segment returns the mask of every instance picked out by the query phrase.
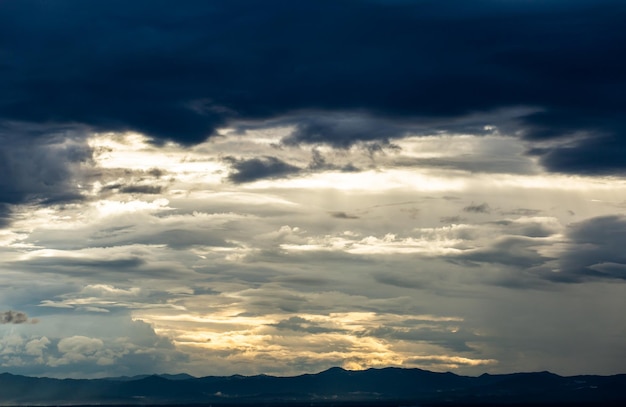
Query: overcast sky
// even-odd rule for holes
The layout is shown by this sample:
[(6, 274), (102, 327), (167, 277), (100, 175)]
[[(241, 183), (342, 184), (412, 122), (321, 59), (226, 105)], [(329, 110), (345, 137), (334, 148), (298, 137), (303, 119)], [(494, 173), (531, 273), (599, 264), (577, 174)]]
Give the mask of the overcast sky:
[(548, 370), (562, 375), (626, 373), (626, 61), (626, 2), (615, 0), (298, 0), (150, 1), (7, 0), (0, 7), (0, 372), (55, 377), (88, 377), (187, 372), (196, 376), (242, 374), (294, 375), (339, 366), (349, 369), (396, 366), (469, 374)]

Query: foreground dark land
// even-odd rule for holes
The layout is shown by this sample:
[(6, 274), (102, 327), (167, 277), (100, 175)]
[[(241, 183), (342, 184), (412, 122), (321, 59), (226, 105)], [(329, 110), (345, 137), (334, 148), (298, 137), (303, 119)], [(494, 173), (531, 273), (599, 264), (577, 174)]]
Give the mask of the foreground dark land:
[(355, 407), (360, 406), (382, 407), (403, 406), (488, 406), (505, 404), (511, 406), (553, 406), (557, 405), (596, 406), (614, 406), (626, 404), (626, 375), (602, 376), (581, 376), (563, 377), (547, 372), (498, 375), (482, 375), (478, 377), (461, 376), (450, 373), (437, 373), (416, 369), (389, 368), (360, 371), (347, 371), (336, 367), (323, 372), (292, 377), (252, 376), (205, 377), (197, 378), (185, 375), (162, 375), (86, 380), (37, 378), (0, 374), (0, 405), (144, 405), (173, 405), (189, 407), (226, 406), (328, 407), (333, 406)]
[[(405, 401), (369, 402), (299, 402), (247, 403), (240, 404), (236, 403), (186, 404), (157, 404), (139, 405), (143, 407), (247, 407), (352, 407), (491, 407), (502, 406), (503, 403), (452, 403), (448, 402), (432, 403), (424, 403)], [(508, 403), (504, 404), (508, 407), (607, 407), (623, 407), (625, 402), (597, 402), (595, 403)], [(88, 405), (66, 405), (66, 407), (109, 407), (136, 406), (140, 404), (113, 404), (109, 405), (93, 404)], [(23, 407), (27, 405), (8, 405), (6, 407)], [(38, 403), (37, 407), (53, 407)]]

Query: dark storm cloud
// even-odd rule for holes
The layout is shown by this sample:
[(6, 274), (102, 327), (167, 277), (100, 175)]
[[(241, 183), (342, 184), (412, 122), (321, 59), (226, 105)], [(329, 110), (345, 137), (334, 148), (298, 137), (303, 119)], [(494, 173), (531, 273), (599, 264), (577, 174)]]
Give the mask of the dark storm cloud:
[[(467, 267), (476, 267), (480, 265), (498, 265), (506, 267), (501, 274), (486, 279), (491, 283), (512, 288), (530, 288), (545, 287), (545, 283), (579, 283), (595, 280), (626, 280), (626, 256), (623, 249), (623, 243), (626, 239), (626, 217), (621, 215), (611, 215), (592, 218), (567, 226), (559, 250), (544, 250), (553, 244), (553, 238), (559, 236), (560, 230), (554, 225), (531, 222), (514, 222), (505, 220), (486, 223), (485, 225), (496, 225), (504, 234), (485, 246), (446, 257), (449, 262)], [(424, 288), (423, 282), (419, 280), (411, 282), (405, 276), (381, 275), (376, 277), (377, 281), (387, 284), (417, 288)]]
[(261, 158), (243, 159), (237, 159), (233, 157), (225, 157), (224, 160), (230, 164), (234, 172), (229, 175), (228, 179), (235, 183), (242, 183), (253, 182), (261, 179), (272, 178), (282, 178), (300, 172), (300, 168), (289, 164), (275, 157), (267, 156)]
[(159, 194), (163, 191), (163, 187), (155, 185), (128, 185), (120, 188), (119, 191), (122, 193), (136, 194), (134, 193), (143, 194)]
[(90, 272), (95, 273), (104, 271), (116, 273), (128, 273), (147, 263), (145, 260), (135, 256), (128, 256), (119, 258), (109, 259), (96, 258), (90, 259), (79, 259), (68, 257), (59, 256), (54, 259), (33, 259), (28, 262), (28, 266), (41, 272), (45, 272), (72, 275), (86, 275)]
[[(36, 123), (82, 123), (98, 130), (133, 130), (186, 144), (202, 141), (218, 127), (238, 121), (251, 122), (314, 112), (308, 120), (302, 115), (287, 143), (326, 143), (345, 148), (356, 141), (382, 141), (403, 136), (413, 123), (423, 130), (452, 129), (457, 118), (524, 105), (536, 109), (503, 126), (507, 132), (516, 131), (531, 142), (577, 137), (575, 145), (534, 148), (531, 152), (551, 171), (586, 173), (622, 173), (626, 166), (621, 157), (625, 148), (626, 72), (626, 3), (616, 0), (582, 0), (543, 2), (507, 2), (486, 0), (391, 2), (347, 0), (342, 2), (269, 0), (261, 3), (247, 0), (173, 2), (168, 0), (124, 2), (117, 0), (83, 2), (74, 0), (44, 1), (28, 0), (0, 3), (0, 113), (0, 119)], [(486, 123), (461, 123), (458, 130), (479, 133)], [(359, 116), (323, 117), (329, 111), (358, 112)]]
[(572, 244), (560, 259), (560, 269), (558, 273), (547, 274), (548, 278), (558, 281), (571, 282), (578, 282), (590, 279), (611, 279), (626, 280), (626, 254), (624, 250), (624, 243), (626, 239), (626, 216), (603, 216), (589, 219), (572, 225), (566, 233)]
[(626, 153), (626, 144), (624, 140), (626, 129), (621, 129), (614, 134), (607, 133), (595, 134), (571, 144), (546, 148), (533, 148), (528, 151), (529, 155), (537, 156), (544, 167), (554, 171), (569, 173), (577, 173), (593, 175), (603, 175), (616, 173), (624, 174), (624, 157)]
[(540, 239), (523, 236), (502, 236), (494, 241), (489, 247), (482, 248), (466, 252), (456, 257), (456, 259), (467, 261), (469, 266), (475, 263), (493, 263), (518, 268), (528, 268), (543, 265), (545, 261), (549, 260), (548, 256), (541, 255), (538, 250), (543, 243)]
[(37, 143), (29, 132), (21, 132), (13, 126), (0, 126), (0, 204), (18, 204), (30, 201), (36, 201), (61, 202), (74, 200), (80, 198), (80, 193), (74, 181), (70, 166), (76, 164), (87, 161), (91, 159), (91, 149), (80, 139), (80, 135), (71, 130), (62, 135), (53, 133), (39, 136)]
[(320, 116), (299, 117), (294, 123), (295, 129), (289, 136), (283, 139), (283, 143), (290, 145), (305, 143), (325, 143), (341, 148), (346, 148), (358, 141), (374, 141), (388, 143), (389, 139), (399, 137), (408, 133), (408, 128), (389, 122), (369, 117), (354, 115), (345, 115), (329, 116)]
[(83, 138), (83, 129), (68, 127), (51, 127), (44, 131), (38, 126), (24, 126), (13, 123), (0, 124), (0, 226), (10, 222), (11, 206), (26, 203), (35, 203), (50, 204), (70, 202), (82, 199), (81, 186), (82, 180), (73, 172), (72, 167), (89, 162), (93, 153)]
[(9, 205), (2, 203), (0, 203), (0, 228), (7, 226), (10, 222), (10, 217), (11, 209)]
[(160, 194), (165, 189), (161, 186), (155, 185), (139, 185), (137, 184), (125, 185), (118, 183), (114, 183), (105, 186), (101, 188), (101, 191), (117, 191), (121, 193), (132, 194)]

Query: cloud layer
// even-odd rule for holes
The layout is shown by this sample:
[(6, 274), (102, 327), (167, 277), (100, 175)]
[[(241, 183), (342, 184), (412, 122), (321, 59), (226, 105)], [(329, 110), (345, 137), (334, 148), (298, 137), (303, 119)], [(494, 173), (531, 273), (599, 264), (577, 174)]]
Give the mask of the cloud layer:
[(619, 1), (587, 0), (541, 2), (495, 1), (264, 1), (154, 1), (25, 1), (0, 3), (0, 301), (0, 367), (10, 372), (61, 377), (95, 377), (184, 371), (194, 374), (295, 374), (339, 366), (354, 369), (395, 365), (467, 373), (551, 370), (561, 374), (622, 373), (626, 356), (623, 313), (626, 260), (621, 246), (626, 237), (624, 163), (625, 4)]
[[(444, 130), (480, 134), (486, 125), (497, 125), (507, 134), (523, 136), (533, 148), (529, 151), (549, 170), (570, 173), (623, 173), (624, 128), (625, 36), (622, 24), (626, 9), (623, 3), (615, 0), (538, 3), (481, 1), (413, 2), (344, 1), (340, 3), (269, 1), (261, 8), (249, 1), (188, 2), (182, 8), (169, 1), (124, 3), (117, 1), (98, 1), (85, 6), (66, 0), (52, 4), (36, 1), (11, 2), (1, 5), (3, 46), (1, 118), (9, 122), (83, 124), (100, 131), (137, 131), (161, 140), (174, 140), (187, 145), (197, 143), (216, 133), (217, 127), (274, 119), (297, 125), (286, 141), (292, 143), (325, 143), (343, 147), (365, 140), (384, 141), (400, 137), (412, 130), (428, 134)], [(531, 108), (514, 120), (492, 119), (495, 110)], [(356, 120), (326, 112), (362, 112), (366, 117)]]
[[(18, 206), (2, 237), (3, 269), (0, 284), (11, 285), (0, 301), (4, 309), (19, 309), (40, 319), (38, 324), (3, 325), (7, 343), (0, 353), (7, 368), (21, 373), (95, 376), (184, 370), (193, 374), (256, 373), (291, 374), (321, 370), (334, 365), (355, 368), (393, 365), (472, 373), (546, 369), (564, 373), (621, 371), (614, 361), (623, 354), (620, 307), (623, 258), (622, 248), (624, 184), (614, 179), (552, 175), (540, 172), (515, 139), (492, 135), (405, 138), (373, 152), (365, 144), (342, 148), (280, 145), (284, 128), (230, 132), (190, 149), (170, 144), (155, 146), (138, 134), (103, 134), (90, 136), (87, 145), (93, 153), (81, 201)], [(477, 162), (488, 160), (496, 149), (499, 159), (515, 163), (517, 170), (509, 172), (490, 167), (481, 172), (433, 164), (432, 158), (453, 163), (460, 157)], [(594, 361), (571, 362), (571, 352), (594, 354)], [(275, 168), (298, 168), (294, 172), (269, 171)], [(583, 297), (589, 308), (579, 307)]]

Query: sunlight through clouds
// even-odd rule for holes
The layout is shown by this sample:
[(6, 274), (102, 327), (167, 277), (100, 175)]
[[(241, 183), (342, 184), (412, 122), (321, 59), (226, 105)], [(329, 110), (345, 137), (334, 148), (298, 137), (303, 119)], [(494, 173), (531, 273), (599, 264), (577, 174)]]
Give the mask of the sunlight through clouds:
[[(498, 371), (510, 366), (504, 348), (494, 351), (494, 333), (484, 333), (483, 322), (462, 315), (478, 305), (442, 306), (455, 291), (456, 302), (471, 304), (489, 290), (536, 289), (570, 273), (559, 260), (575, 247), (567, 230), (571, 221), (593, 214), (611, 213), (626, 192), (620, 180), (537, 173), (469, 172), (460, 161), (432, 162), (497, 150), (518, 163), (524, 160), (514, 140), (497, 136), (446, 136), (443, 139), (411, 137), (398, 141), (398, 147), (369, 152), (352, 146), (350, 156), (355, 169), (336, 171), (346, 157), (324, 146), (308, 151), (299, 146), (277, 146), (289, 130), (267, 128), (250, 139), (240, 135), (213, 140), (188, 149), (169, 142), (159, 147), (138, 133), (96, 134), (89, 140), (95, 152), (91, 188), (85, 201), (62, 206), (24, 209), (13, 231), (3, 231), (7, 260), (22, 273), (33, 269), (52, 287), (54, 275), (71, 277), (76, 286), (47, 292), (44, 287), (34, 302), (36, 308), (61, 315), (68, 312), (103, 316), (124, 313), (135, 321), (149, 324), (154, 333), (194, 360), (177, 368), (200, 375), (213, 372), (294, 374), (321, 370), (335, 365), (351, 369), (386, 366), (420, 367), (436, 371)], [(237, 185), (229, 178), (232, 170), (219, 156), (267, 154), (302, 169), (283, 178), (259, 179)], [(88, 352), (72, 351), (71, 342), (46, 336), (68, 350), (53, 356), (43, 346), (34, 362), (54, 367), (91, 363), (110, 366), (128, 355), (106, 341)], [(76, 332), (73, 342), (96, 344), (87, 333)], [(526, 202), (529, 193), (548, 191), (534, 202)], [(206, 370), (206, 359), (215, 370)], [(455, 143), (448, 149), (441, 149), (446, 143)]]
[(473, 375), (547, 370), (566, 375), (623, 373), (626, 349), (624, 284), (626, 280), (626, 199), (623, 85), (626, 68), (621, 51), (623, 5), (607, 0), (564, 2), (500, 2), (478, 0), (468, 8), (462, 3), (385, 1), (297, 2), (270, 1), (242, 8), (229, 1), (154, 4), (137, 0), (130, 6), (114, 1), (57, 7), (45, 2), (0, 2), (0, 25), (4, 31), (0, 102), (0, 315), (0, 366), (12, 373), (61, 377), (96, 377), (185, 372), (197, 375), (260, 374), (288, 375), (317, 372), (327, 368), (411, 367)]

